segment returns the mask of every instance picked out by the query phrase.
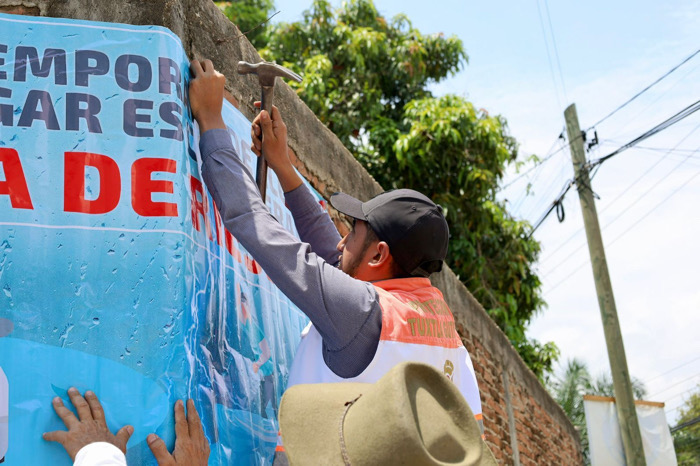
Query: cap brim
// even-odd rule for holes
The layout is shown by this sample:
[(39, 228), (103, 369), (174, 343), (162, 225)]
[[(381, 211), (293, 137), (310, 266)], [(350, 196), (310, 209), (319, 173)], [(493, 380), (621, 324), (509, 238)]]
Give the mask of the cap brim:
[(355, 198), (345, 193), (334, 193), (330, 199), (331, 205), (340, 212), (351, 217), (362, 220), (366, 220), (366, 216), (362, 209), (362, 202)]

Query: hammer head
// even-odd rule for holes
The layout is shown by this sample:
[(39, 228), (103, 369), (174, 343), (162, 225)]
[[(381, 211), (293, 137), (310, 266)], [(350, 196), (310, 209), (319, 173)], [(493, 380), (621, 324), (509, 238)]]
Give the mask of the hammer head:
[(273, 62), (265, 62), (265, 61), (253, 64), (242, 61), (239, 61), (237, 70), (239, 74), (254, 74), (258, 75), (260, 86), (273, 86), (276, 77), (279, 76), (301, 82), (302, 77), (288, 69)]

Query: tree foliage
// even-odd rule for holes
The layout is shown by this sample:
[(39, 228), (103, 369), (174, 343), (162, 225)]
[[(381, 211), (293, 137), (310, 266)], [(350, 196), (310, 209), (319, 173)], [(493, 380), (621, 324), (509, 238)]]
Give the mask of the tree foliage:
[[(573, 425), (579, 433), (585, 462), (589, 465), (589, 444), (584, 409), (584, 402), (583, 398), (585, 394), (614, 397), (614, 390), (611, 375), (607, 373), (601, 373), (596, 378), (592, 377), (585, 363), (577, 359), (572, 359), (567, 361), (561, 373), (548, 381), (547, 388), (552, 396), (562, 408)], [(643, 399), (646, 395), (645, 385), (638, 379), (632, 376), (631, 381), (633, 394), (636, 399)]]
[[(700, 464), (700, 423), (696, 423), (680, 429), (673, 433), (674, 445), (679, 466), (696, 466)], [(676, 425), (680, 425), (700, 418), (700, 385), (698, 385), (694, 393), (691, 394), (689, 398), (685, 399), (680, 410), (680, 415)]]
[(265, 27), (268, 14), (274, 7), (274, 0), (235, 0), (233, 1), (222, 1), (214, 2), (234, 24), (236, 24), (242, 33), (245, 33), (250, 42), (257, 48), (264, 47), (268, 39), (269, 28)]
[(327, 0), (315, 0), (299, 22), (270, 26), (266, 47), (259, 51), (265, 59), (274, 60), (305, 76), (302, 83), (291, 85), (322, 122), (330, 128), (384, 188), (407, 187), (423, 192), (444, 208), (451, 232), (448, 263), (507, 336), (533, 371), (542, 378), (550, 370), (559, 353), (553, 342), (543, 344), (525, 337), (525, 328), (534, 314), (544, 306), (540, 292), (540, 281), (533, 269), (541, 247), (536, 241), (528, 237), (529, 227), (526, 222), (515, 220), (495, 197), (506, 167), (515, 162), (518, 152), (517, 142), (509, 133), (505, 119), (477, 108), (463, 97), (452, 95), (434, 97), (429, 86), (459, 71), (468, 61), (460, 39), (439, 34), (425, 35), (416, 29), (404, 14), (388, 20), (379, 14), (371, 0), (350, 0), (335, 11)]

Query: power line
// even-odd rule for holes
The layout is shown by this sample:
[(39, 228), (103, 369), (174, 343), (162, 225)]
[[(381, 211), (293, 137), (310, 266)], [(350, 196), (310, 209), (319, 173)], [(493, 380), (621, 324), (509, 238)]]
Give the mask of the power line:
[(670, 373), (676, 370), (692, 363), (696, 361), (700, 360), (700, 356), (693, 359), (673, 368), (648, 380), (644, 383), (646, 384), (661, 377)]
[(677, 431), (691, 426), (700, 422), (700, 416), (698, 416), (694, 418), (681, 424), (674, 427), (669, 431), (673, 433)]
[(543, 164), (549, 160), (555, 155), (563, 150), (567, 146), (563, 146), (558, 150), (552, 153), (552, 151), (557, 143), (561, 138), (561, 134), (553, 143), (550, 148), (547, 154), (543, 159), (539, 160), (531, 167), (526, 171), (519, 175), (501, 188), (502, 191), (506, 189), (518, 181), (522, 178), (530, 173), (535, 169)]
[[(636, 145), (636, 144), (653, 136), (684, 119), (700, 109), (700, 99), (684, 109), (660, 123), (636, 138), (607, 155), (586, 164), (589, 170), (593, 171), (590, 177), (592, 179), (595, 175), (599, 166), (604, 162), (624, 151)], [(528, 237), (532, 236), (536, 230), (551, 213), (556, 207), (558, 214), (561, 212), (560, 221), (563, 221), (564, 214), (562, 202), (566, 194), (572, 185), (578, 183), (574, 178), (568, 182), (568, 187), (562, 193), (550, 206), (548, 210), (544, 213), (530, 233)], [(585, 137), (583, 130), (580, 137)]]
[(614, 110), (597, 122), (590, 127), (589, 130), (597, 126), (601, 123), (609, 118), (623, 108), (647, 91), (652, 87), (672, 73), (681, 66), (687, 62), (700, 53), (700, 48), (688, 57), (675, 66), (663, 75), (640, 91), (631, 98), (619, 106)]
[[(696, 131), (700, 129), (700, 125), (698, 125), (694, 128), (680, 140), (676, 144), (673, 148), (669, 149), (666, 153), (651, 166), (640, 176), (626, 188), (601, 211), (601, 213), (608, 209), (627, 192), (649, 173), (664, 160), (667, 155), (668, 155), (684, 142)], [(699, 150), (695, 149), (680, 163), (670, 171), (672, 172), (676, 169)], [(648, 192), (660, 183), (660, 182), (667, 177), (664, 177), (648, 190)], [(634, 203), (627, 206), (627, 208), (631, 207)], [(639, 149), (639, 145), (635, 148)]]
[(700, 99), (662, 122), (607, 155), (589, 163), (589, 168), (599, 165), (622, 152), (634, 146), (640, 142), (649, 138), (657, 134), (691, 115), (700, 109)]
[(564, 212), (562, 202), (564, 198), (568, 192), (575, 183), (575, 179), (570, 179), (564, 186), (559, 196), (552, 203), (549, 208), (540, 218), (533, 227), (527, 239), (529, 239), (549, 215), (556, 209), (558, 217), (560, 220), (560, 222), (564, 220)]
[[(630, 204), (619, 214), (606, 224), (604, 228), (606, 228), (611, 225), (621, 217), (627, 213), (629, 209), (641, 200), (658, 186), (662, 182), (667, 179), (670, 175), (688, 160), (689, 160), (691, 154), (682, 160), (675, 166), (664, 176), (661, 178)], [(607, 209), (625, 193), (639, 181), (657, 165), (661, 162), (662, 159), (656, 163), (629, 186), (608, 205), (603, 211)], [(700, 150), (700, 147), (694, 151), (696, 152)]]
[[(650, 210), (627, 229), (606, 245), (606, 248), (610, 246), (627, 233), (638, 224), (642, 221), (662, 204), (667, 201), (681, 189), (700, 174), (700, 172), (697, 172), (690, 178)], [(574, 270), (563, 279), (547, 290), (548, 293), (551, 292), (566, 281), (588, 263), (588, 261), (584, 261), (577, 266)]]
[(673, 196), (677, 193), (691, 181), (697, 177), (700, 173), (700, 172), (697, 172), (687, 180), (683, 184), (679, 186), (673, 191), (665, 198), (651, 209), (623, 232), (610, 242), (610, 245), (614, 244), (618, 240), (647, 217), (661, 205), (667, 201)]
[(525, 209), (519, 210), (523, 218), (529, 219), (535, 214), (539, 216), (544, 207), (549, 204), (548, 198), (549, 199), (557, 195), (561, 189), (561, 180), (569, 177), (568, 173), (572, 171), (572, 166), (567, 162), (567, 158), (563, 158), (558, 159), (558, 170), (552, 172), (551, 176), (548, 176), (543, 189), (538, 190), (541, 196)]
[(565, 101), (569, 102), (568, 99), (566, 89), (559, 57), (557, 44), (555, 35), (553, 30), (551, 18), (549, 9), (548, 4), (548, 0), (544, 0), (546, 12), (550, 30), (550, 33), (554, 50), (561, 83)]
[(658, 396), (659, 394), (686, 382), (690, 380), (699, 376), (700, 376), (700, 373), (696, 373), (689, 377), (671, 385), (662, 390), (657, 392), (653, 395), (652, 395), (648, 398), (652, 399)]
[(680, 83), (700, 68), (700, 63), (698, 63), (681, 76), (672, 84), (670, 86), (659, 93), (646, 105), (632, 116), (625, 118), (620, 127), (616, 130), (618, 133), (625, 129), (633, 122), (637, 120), (640, 116), (646, 112), (661, 100)]
[[(601, 210), (601, 213), (605, 212), (627, 192), (649, 173), (660, 163), (664, 160), (664, 158), (674, 150), (700, 128), (700, 125), (698, 125), (679, 141), (674, 148), (668, 150), (666, 154), (650, 167), (645, 172), (629, 185), (608, 204)], [(629, 208), (638, 202), (654, 189), (672, 173), (693, 156), (700, 148), (696, 148), (666, 174), (629, 205), (618, 215), (615, 217), (603, 227), (603, 231), (610, 226), (622, 216), (629, 212)], [(550, 273), (564, 262), (585, 245), (581, 245), (564, 259), (551, 269)]]
[(547, 39), (546, 33), (539, 0), (535, 0), (537, 4), (538, 14), (539, 19), (544, 40), (545, 40), (545, 46), (551, 75), (554, 86), (556, 100), (560, 111), (562, 110), (561, 100), (560, 100), (558, 87), (556, 81), (554, 70), (549, 49), (549, 45)]
[[(552, 257), (575, 237), (579, 235), (583, 231), (583, 227), (576, 230), (573, 234), (561, 243), (559, 245), (555, 250), (549, 253), (547, 257), (540, 261), (540, 265), (544, 264), (548, 259)], [(582, 246), (580, 246), (567, 256), (565, 260), (572, 256), (576, 252), (581, 249)], [(559, 264), (553, 268), (557, 268)]]
[(683, 390), (673, 395), (665, 397), (665, 402), (668, 403), (669, 401), (679, 397), (683, 397), (689, 394), (690, 394), (696, 390), (696, 387), (691, 387), (693, 388)]

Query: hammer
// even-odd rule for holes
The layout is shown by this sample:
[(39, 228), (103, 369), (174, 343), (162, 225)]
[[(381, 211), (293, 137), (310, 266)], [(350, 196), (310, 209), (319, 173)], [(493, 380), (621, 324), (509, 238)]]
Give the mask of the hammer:
[[(277, 76), (288, 78), (301, 83), (302, 77), (288, 69), (273, 62), (262, 62), (255, 64), (240, 61), (238, 64), (238, 74), (257, 74), (261, 88), (261, 111), (265, 110), (271, 115), (275, 81)], [(257, 159), (256, 176), (256, 182), (260, 192), (263, 202), (265, 202), (266, 196), (267, 164), (264, 154)]]

